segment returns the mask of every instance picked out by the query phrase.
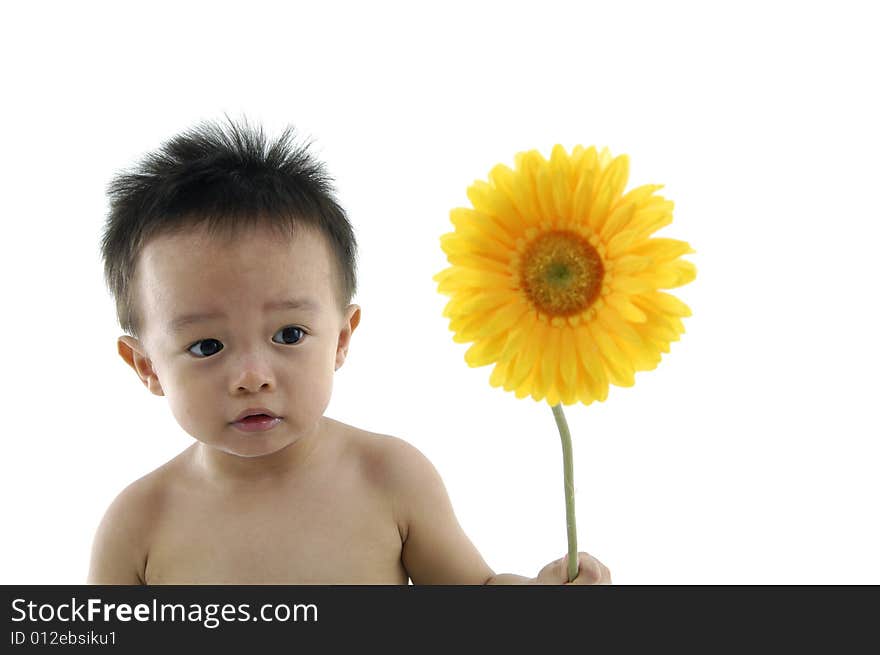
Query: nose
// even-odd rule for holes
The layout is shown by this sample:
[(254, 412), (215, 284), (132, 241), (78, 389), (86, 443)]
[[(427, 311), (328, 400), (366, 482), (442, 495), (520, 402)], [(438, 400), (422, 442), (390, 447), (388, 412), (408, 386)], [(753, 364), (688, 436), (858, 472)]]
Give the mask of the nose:
[(233, 377), (232, 391), (237, 392), (241, 392), (246, 391), (254, 393), (264, 390), (273, 390), (276, 384), (274, 376), (269, 365), (265, 360), (251, 356), (242, 358), (239, 362), (237, 372)]

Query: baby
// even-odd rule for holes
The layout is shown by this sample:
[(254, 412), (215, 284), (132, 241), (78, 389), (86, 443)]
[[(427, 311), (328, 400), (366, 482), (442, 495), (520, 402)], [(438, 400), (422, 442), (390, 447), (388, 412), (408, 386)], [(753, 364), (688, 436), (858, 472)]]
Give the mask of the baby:
[[(118, 338), (118, 352), (152, 394), (167, 397), (173, 416), (195, 442), (168, 462), (126, 487), (109, 506), (93, 539), (89, 584), (395, 584), (565, 584), (567, 556), (546, 565), (535, 578), (494, 573), (459, 526), (440, 476), (422, 452), (401, 439), (356, 428), (323, 415), (330, 399), (334, 373), (343, 365), (362, 312), (354, 303), (356, 242), (345, 213), (335, 201), (330, 179), (305, 148), (290, 145), (291, 127), (268, 149), (261, 129), (230, 123), (230, 130), (209, 122), (171, 139), (133, 171), (118, 175), (108, 187), (111, 208), (102, 241), (106, 280), (115, 298), (119, 324), (127, 334)], [(577, 584), (611, 583), (608, 568), (586, 553), (579, 553)]]

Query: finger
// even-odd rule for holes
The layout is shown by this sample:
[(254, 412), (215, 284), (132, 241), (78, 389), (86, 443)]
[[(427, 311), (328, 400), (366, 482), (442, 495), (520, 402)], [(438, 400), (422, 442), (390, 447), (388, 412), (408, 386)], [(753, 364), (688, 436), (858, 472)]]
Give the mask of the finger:
[(611, 576), (610, 569), (599, 560), (592, 556), (590, 556), (595, 566), (595, 571), (597, 575), (597, 580), (592, 584), (611, 584)]
[[(578, 553), (579, 571), (575, 583), (592, 585), (605, 583), (604, 579), (606, 570), (604, 566), (599, 560), (585, 552)], [(610, 583), (610, 572), (608, 572), (608, 580)]]
[(586, 573), (591, 584), (596, 584), (600, 582), (602, 574), (601, 563), (594, 557), (585, 553), (584, 554), (584, 559), (582, 566)]
[(605, 565), (600, 563), (602, 570), (602, 575), (599, 584), (605, 584), (609, 585), (612, 584), (611, 575), (610, 569)]
[(538, 574), (538, 579), (545, 581), (545, 584), (556, 584), (568, 581), (567, 572), (567, 555), (561, 558), (553, 561), (544, 566)]

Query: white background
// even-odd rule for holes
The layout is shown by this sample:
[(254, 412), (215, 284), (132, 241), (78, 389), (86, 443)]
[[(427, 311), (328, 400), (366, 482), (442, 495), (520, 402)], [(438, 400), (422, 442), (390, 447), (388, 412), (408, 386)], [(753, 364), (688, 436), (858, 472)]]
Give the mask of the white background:
[(880, 583), (877, 387), (878, 107), (875, 73), (880, 54), (869, 3), (541, 2), (395, 3), (41, 3), (3, 12), (0, 52), (3, 69), (2, 224), (2, 415), (0, 583), (83, 583), (93, 533), (107, 505), (124, 486), (162, 464), (193, 441), (174, 421), (165, 399), (151, 395), (116, 353), (117, 323), (99, 259), (99, 235), (107, 209), (105, 188), (112, 175), (199, 120), (245, 115), (274, 136), (289, 122), (328, 166), (360, 240), (359, 293), (363, 315), (345, 365), (337, 374), (328, 416), (371, 431), (403, 437), (423, 451), (441, 472), (462, 526), (495, 571), (531, 575), (566, 551), (561, 449), (550, 407), (489, 386), (490, 367), (471, 369), (462, 360), (466, 345), (453, 343), (432, 275), (448, 265), (438, 243), (452, 207), (468, 205), (465, 188), (522, 149), (597, 145), (631, 157), (630, 187), (657, 182), (675, 205), (675, 222), (656, 234), (690, 241), (699, 278), (675, 293), (694, 309), (685, 334), (655, 371), (637, 374), (635, 388), (612, 388), (607, 402), (565, 409), (573, 435), (579, 546), (610, 566), (615, 584)]

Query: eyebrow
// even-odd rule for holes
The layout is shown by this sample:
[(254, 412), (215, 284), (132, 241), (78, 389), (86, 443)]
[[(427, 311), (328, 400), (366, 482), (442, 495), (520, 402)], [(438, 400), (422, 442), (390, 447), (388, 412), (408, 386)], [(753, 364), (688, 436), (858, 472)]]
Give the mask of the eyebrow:
[[(319, 308), (319, 304), (314, 300), (307, 298), (300, 299), (288, 299), (266, 303), (263, 307), (263, 311), (277, 311), (297, 309), (308, 311), (315, 311)], [(186, 326), (197, 323), (219, 318), (225, 318), (227, 314), (220, 312), (214, 312), (212, 313), (199, 313), (183, 315), (175, 318), (170, 323), (168, 328), (171, 333), (175, 333), (180, 332)]]

